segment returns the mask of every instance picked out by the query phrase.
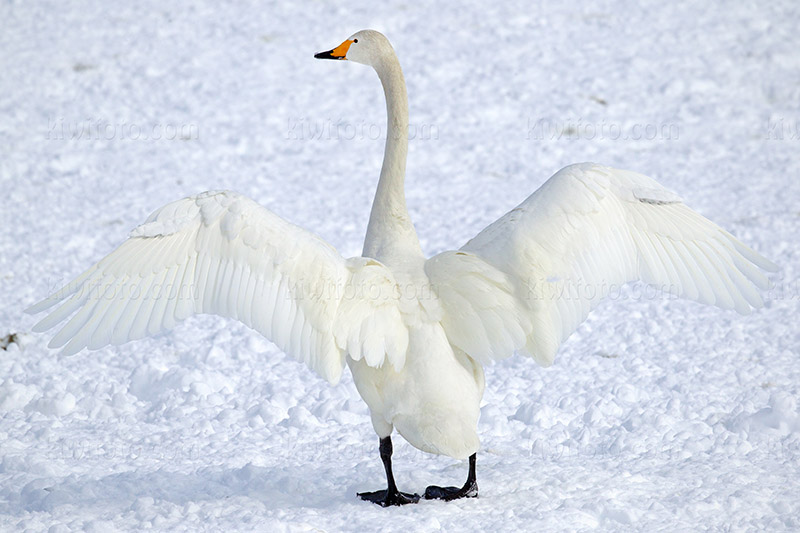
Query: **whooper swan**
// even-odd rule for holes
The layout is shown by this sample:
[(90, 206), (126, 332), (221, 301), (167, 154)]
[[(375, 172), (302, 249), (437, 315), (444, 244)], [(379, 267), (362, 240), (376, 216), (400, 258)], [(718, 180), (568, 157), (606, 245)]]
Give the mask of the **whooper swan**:
[(428, 487), (423, 497), (448, 500), (478, 495), (475, 471), (479, 406), (484, 387), (483, 363), (519, 352), (544, 365), (551, 364), (560, 344), (572, 333), (609, 289), (637, 279), (691, 299), (744, 313), (763, 304), (757, 289), (768, 288), (768, 278), (758, 269), (775, 270), (772, 263), (690, 208), (676, 195), (644, 175), (591, 164), (571, 165), (554, 174), (539, 190), (457, 250), (425, 259), (406, 207), (404, 189), (408, 128), (407, 93), (399, 62), (388, 40), (377, 31), (363, 30), (316, 58), (354, 61), (374, 67), (384, 89), (388, 114), (388, 130), (384, 158), (361, 257), (346, 259), (319, 237), (286, 221), (247, 198), (231, 191), (207, 192), (166, 205), (151, 215), (122, 245), (62, 289), (27, 310), (34, 314), (61, 304), (33, 328), (42, 332), (68, 320), (49, 344), (67, 354), (119, 344), (167, 330), (191, 315), (206, 313), (235, 318), (259, 332), (333, 384), (339, 380), (345, 362), (370, 412), (388, 482), (387, 490), (358, 494), (362, 498), (385, 506), (417, 502), (421, 496), (397, 491), (391, 465), (393, 428), (419, 450), (469, 460), (469, 474), (464, 487)]

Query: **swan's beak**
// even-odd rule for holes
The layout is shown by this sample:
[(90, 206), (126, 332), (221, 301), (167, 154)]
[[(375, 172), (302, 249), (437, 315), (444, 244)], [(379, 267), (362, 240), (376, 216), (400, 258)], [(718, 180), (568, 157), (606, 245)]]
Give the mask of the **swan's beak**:
[(320, 59), (325, 59), (346, 60), (346, 55), (349, 48), (354, 41), (350, 40), (346, 40), (341, 44), (337, 47), (331, 50), (323, 52), (318, 53), (313, 57)]

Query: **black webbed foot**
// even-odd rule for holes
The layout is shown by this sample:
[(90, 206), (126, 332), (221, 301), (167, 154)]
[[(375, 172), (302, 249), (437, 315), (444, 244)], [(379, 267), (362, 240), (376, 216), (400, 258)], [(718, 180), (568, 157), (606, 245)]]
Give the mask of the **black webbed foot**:
[(433, 499), (438, 499), (446, 501), (449, 501), (461, 498), (474, 498), (478, 497), (478, 486), (476, 482), (472, 482), (462, 487), (450, 487), (428, 486), (423, 497), (428, 500)]
[(381, 507), (396, 506), (410, 504), (415, 504), (419, 502), (420, 498), (419, 494), (413, 494), (396, 491), (392, 492), (385, 490), (379, 490), (379, 491), (359, 493), (357, 495), (363, 500), (371, 502), (383, 506)]
[(361, 499), (375, 503), (384, 507), (418, 503), (421, 497), (417, 494), (405, 493), (398, 491), (392, 471), (391, 457), (393, 452), (393, 448), (390, 435), (380, 439), (380, 454), (386, 473), (388, 486), (386, 490), (382, 490), (371, 492), (366, 492), (357, 494)]
[(425, 499), (438, 499), (448, 501), (463, 498), (478, 498), (478, 486), (476, 480), (476, 454), (469, 456), (469, 471), (467, 479), (463, 487), (449, 487), (431, 486), (427, 487), (424, 496)]

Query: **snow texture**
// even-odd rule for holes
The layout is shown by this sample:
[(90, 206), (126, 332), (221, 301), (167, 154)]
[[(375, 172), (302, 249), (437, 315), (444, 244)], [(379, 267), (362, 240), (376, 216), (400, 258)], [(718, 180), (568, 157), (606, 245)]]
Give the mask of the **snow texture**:
[[(800, 9), (793, 1), (715, 4), (708, 2), (460, 2), (430, 4), (399, 1), (294, 2), (11, 2), (0, 4), (0, 185), (0, 507), (0, 530), (60, 531), (177, 530), (201, 531), (476, 530), (797, 530), (800, 526), (800, 349), (797, 236), (800, 232)], [(705, 215), (781, 266), (763, 308), (746, 317), (650, 291), (640, 284), (616, 289), (564, 345), (549, 370), (518, 356), (487, 366), (478, 458), (479, 499), (384, 509), (356, 499), (356, 491), (383, 488), (385, 481), (369, 416), (348, 375), (334, 388), (239, 322), (207, 316), (193, 318), (167, 334), (64, 359), (45, 347), (50, 336), (29, 333), (36, 319), (21, 312), (108, 253), (160, 206), (204, 190), (235, 189), (291, 221), (318, 233), (346, 256), (359, 255), (382, 156), (386, 111), (377, 76), (364, 66), (312, 59), (363, 27), (383, 31), (398, 52), (409, 87), (411, 134), (407, 181), (408, 206), (428, 255), (460, 246), (567, 164), (589, 160), (650, 175)], [(395, 473), (401, 490), (420, 492), (430, 483), (462, 484), (467, 464), (425, 454), (395, 437)]]

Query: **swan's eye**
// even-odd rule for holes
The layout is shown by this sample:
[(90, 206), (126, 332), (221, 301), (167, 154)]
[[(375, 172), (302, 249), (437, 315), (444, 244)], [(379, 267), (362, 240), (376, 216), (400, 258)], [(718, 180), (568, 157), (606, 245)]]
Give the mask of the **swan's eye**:
[(353, 41), (354, 43), (358, 43), (358, 39), (354, 39)]

